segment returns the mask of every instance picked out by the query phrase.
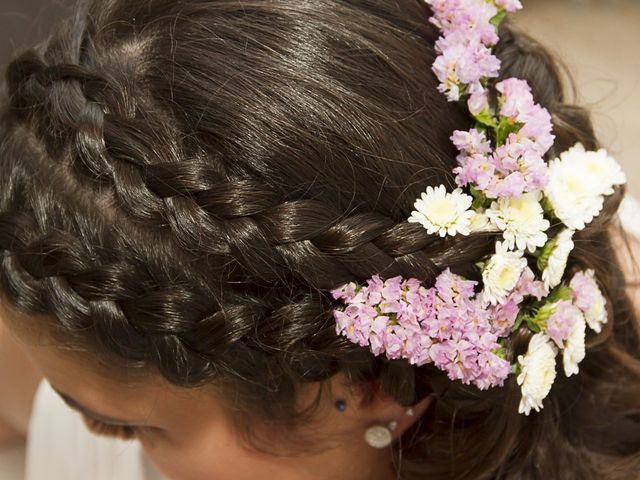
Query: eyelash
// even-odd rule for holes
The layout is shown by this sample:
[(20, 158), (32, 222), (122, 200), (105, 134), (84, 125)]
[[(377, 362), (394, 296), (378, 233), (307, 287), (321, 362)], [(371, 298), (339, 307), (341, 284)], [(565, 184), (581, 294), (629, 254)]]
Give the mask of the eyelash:
[(119, 425), (112, 425), (81, 415), (88, 429), (98, 435), (114, 437), (126, 440), (135, 438), (139, 433), (139, 428), (135, 427)]

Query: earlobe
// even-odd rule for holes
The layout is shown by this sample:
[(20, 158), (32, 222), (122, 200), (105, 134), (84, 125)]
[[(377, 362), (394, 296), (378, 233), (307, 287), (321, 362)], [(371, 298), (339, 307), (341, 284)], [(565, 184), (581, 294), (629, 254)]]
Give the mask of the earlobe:
[(434, 397), (428, 396), (414, 406), (405, 409), (404, 414), (400, 417), (389, 421), (386, 425), (380, 424), (373, 425), (367, 428), (364, 435), (365, 440), (368, 445), (374, 448), (386, 448), (420, 417), (428, 407)]

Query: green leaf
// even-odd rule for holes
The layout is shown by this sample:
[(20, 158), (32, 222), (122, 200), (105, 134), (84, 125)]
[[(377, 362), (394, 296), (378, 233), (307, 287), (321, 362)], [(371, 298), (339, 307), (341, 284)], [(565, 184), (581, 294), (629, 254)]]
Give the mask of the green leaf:
[(553, 207), (549, 199), (544, 195), (542, 197), (541, 203), (540, 201), (542, 207), (546, 214), (552, 218), (557, 218), (554, 211)]
[(517, 316), (511, 331), (514, 332), (519, 329), (524, 320), (529, 316), (526, 314), (519, 313)]
[(546, 327), (547, 321), (550, 316), (554, 314), (556, 309), (555, 302), (548, 301), (540, 307), (537, 311), (533, 319), (533, 323), (540, 328), (536, 332)]
[(503, 359), (505, 359), (507, 358), (506, 351), (503, 347), (499, 347), (491, 351), (495, 354), (495, 355)]
[(516, 362), (516, 363), (512, 365), (512, 369), (511, 372), (516, 376), (517, 376), (521, 373), (522, 369), (522, 367), (519, 362)]
[(459, 100), (462, 101), (467, 94), (467, 85), (463, 83), (460, 83), (459, 86)]
[(497, 128), (498, 124), (493, 113), (489, 107), (487, 107), (478, 114), (472, 116), (481, 124), (493, 128)]
[(543, 272), (547, 267), (548, 261), (556, 246), (557, 241), (555, 238), (548, 241), (544, 246), (537, 260), (537, 265), (539, 272)]
[(484, 133), (488, 140), (490, 141), (490, 136), (488, 131), (490, 127), (487, 126), (478, 122), (476, 122), (473, 127), (474, 128), (479, 132)]
[(474, 200), (473, 200), (472, 204), (471, 209), (477, 211), (482, 208), (484, 208), (487, 204), (487, 198), (484, 193), (480, 190), (475, 188), (476, 187), (470, 186), (470, 192)]
[(568, 286), (562, 283), (554, 289), (550, 294), (548, 298), (552, 301), (555, 302), (563, 300), (570, 300), (572, 297), (572, 289)]
[(472, 210), (476, 211), (476, 212), (484, 207), (486, 203), (486, 197), (482, 196), (483, 197), (478, 197), (473, 200), (471, 207)]
[(501, 117), (498, 125), (496, 131), (496, 146), (500, 146), (503, 145), (509, 133), (510, 133), (512, 124), (507, 117)]
[(497, 28), (504, 18), (506, 14), (506, 10), (501, 9), (498, 12), (495, 16), (491, 18), (490, 23), (494, 25)]
[(529, 316), (526, 320), (526, 322), (528, 327), (532, 332), (537, 333), (541, 331), (541, 327), (537, 324), (535, 320), (530, 317)]

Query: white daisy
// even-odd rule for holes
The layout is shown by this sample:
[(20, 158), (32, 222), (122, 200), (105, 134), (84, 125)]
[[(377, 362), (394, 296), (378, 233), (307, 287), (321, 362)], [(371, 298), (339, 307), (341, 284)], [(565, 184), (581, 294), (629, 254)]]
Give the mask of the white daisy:
[(614, 186), (621, 185), (627, 182), (626, 176), (621, 167), (613, 157), (609, 156), (606, 150), (602, 148), (597, 151), (586, 151), (583, 145), (578, 142), (567, 151), (567, 155), (571, 155), (576, 157), (576, 162), (580, 160), (584, 173), (593, 177), (593, 183), (599, 183), (600, 187), (599, 191), (604, 195), (610, 195), (614, 193)]
[(556, 376), (556, 363), (555, 358), (557, 349), (549, 337), (544, 333), (541, 332), (536, 334), (531, 338), (526, 355), (518, 355), (518, 363), (521, 368), (520, 373), (517, 378), (517, 383), (521, 386), (522, 398), (517, 412), (529, 415), (532, 408), (538, 411), (542, 408), (542, 401), (549, 393)]
[(475, 212), (471, 219), (470, 224), (470, 230), (472, 233), (481, 232), (497, 232), (501, 231), (490, 221), (488, 217), (484, 211), (480, 210)]
[(490, 305), (502, 304), (513, 289), (517, 283), (523, 271), (527, 266), (527, 262), (523, 255), (523, 250), (513, 251), (509, 251), (508, 246), (506, 242), (496, 242), (496, 252), (483, 267), (482, 273), (484, 288), (481, 299), (485, 305), (492, 304)]
[(573, 236), (574, 230), (568, 229), (564, 229), (553, 239), (546, 244), (540, 257), (543, 264), (546, 262), (546, 265), (541, 265), (543, 269), (542, 274), (542, 279), (547, 289), (555, 288), (560, 283), (565, 271), (569, 255), (574, 247)]
[(503, 231), (504, 238), (510, 249), (517, 248), (521, 250), (527, 249), (531, 252), (535, 251), (537, 247), (542, 247), (547, 240), (546, 230), (550, 227), (549, 221), (544, 218), (544, 211), (540, 203), (541, 192), (530, 192), (514, 198), (501, 198), (491, 204), (491, 208), (487, 209), (486, 214), (493, 224)]
[(582, 230), (602, 210), (605, 195), (613, 193), (613, 186), (622, 184), (626, 182), (625, 176), (617, 162), (602, 149), (596, 152), (586, 151), (581, 143), (577, 143), (572, 147), (559, 155), (561, 156), (549, 162), (549, 183), (545, 188), (544, 193), (553, 208), (556, 215), (564, 224), (575, 230)]
[(588, 311), (584, 312), (585, 318), (590, 328), (597, 333), (601, 332), (602, 324), (606, 323), (608, 319), (607, 316), (607, 312), (605, 307), (606, 301), (603, 295), (600, 293), (596, 299), (592, 306)]
[(563, 351), (563, 363), (565, 374), (567, 377), (578, 373), (579, 370), (578, 365), (585, 357), (585, 338), (586, 322), (581, 314), (575, 323), (565, 343)]
[(450, 193), (446, 192), (445, 186), (441, 185), (435, 188), (429, 186), (421, 196), (414, 204), (415, 210), (411, 212), (408, 222), (422, 224), (430, 234), (437, 233), (443, 238), (446, 234), (453, 236), (459, 233), (467, 236), (470, 232), (470, 225), (471, 219), (476, 213), (470, 209), (473, 200), (472, 196), (465, 194), (459, 187)]

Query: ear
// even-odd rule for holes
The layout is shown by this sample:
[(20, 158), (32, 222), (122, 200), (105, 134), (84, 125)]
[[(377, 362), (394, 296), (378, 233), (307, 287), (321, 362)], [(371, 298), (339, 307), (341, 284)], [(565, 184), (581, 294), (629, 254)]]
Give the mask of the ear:
[(393, 435), (394, 439), (398, 437), (418, 419), (422, 416), (434, 399), (432, 395), (425, 397), (413, 406), (403, 406), (382, 390), (377, 382), (373, 382), (353, 392), (353, 398), (356, 411), (356, 415), (362, 423), (363, 427), (366, 428), (372, 425), (387, 425), (391, 422), (396, 422), (397, 426), (393, 431)]

